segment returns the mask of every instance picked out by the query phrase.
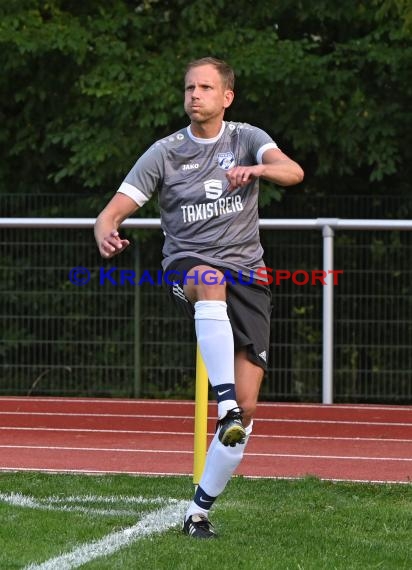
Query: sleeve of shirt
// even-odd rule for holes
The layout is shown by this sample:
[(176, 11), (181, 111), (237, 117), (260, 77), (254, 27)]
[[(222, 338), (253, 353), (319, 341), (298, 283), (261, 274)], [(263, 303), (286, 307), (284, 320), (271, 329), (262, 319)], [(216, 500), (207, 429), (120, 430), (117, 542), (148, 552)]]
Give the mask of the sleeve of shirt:
[(263, 159), (263, 155), (266, 150), (273, 149), (278, 149), (278, 146), (273, 140), (266, 132), (256, 126), (251, 129), (247, 129), (246, 131), (249, 137), (248, 143), (250, 152), (255, 158), (257, 164), (261, 164)]
[(163, 166), (164, 162), (160, 146), (153, 145), (138, 159), (121, 184), (117, 191), (126, 195), (136, 202), (139, 207), (143, 206), (152, 196), (159, 184), (163, 176)]

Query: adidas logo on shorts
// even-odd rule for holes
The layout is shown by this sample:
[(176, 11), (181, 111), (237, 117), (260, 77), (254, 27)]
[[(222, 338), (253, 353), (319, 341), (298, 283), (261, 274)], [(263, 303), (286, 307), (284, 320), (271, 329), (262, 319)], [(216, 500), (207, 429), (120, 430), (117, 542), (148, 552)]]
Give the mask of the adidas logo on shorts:
[(175, 296), (182, 300), (186, 302), (189, 302), (184, 293), (183, 289), (178, 282), (173, 282), (172, 291)]

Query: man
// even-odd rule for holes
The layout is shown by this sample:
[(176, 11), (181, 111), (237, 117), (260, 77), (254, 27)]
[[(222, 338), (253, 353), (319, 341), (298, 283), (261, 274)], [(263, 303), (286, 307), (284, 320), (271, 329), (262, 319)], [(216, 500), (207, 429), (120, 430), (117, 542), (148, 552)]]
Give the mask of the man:
[(223, 491), (242, 458), (247, 441), (251, 433), (258, 396), (268, 358), (271, 298), (269, 289), (261, 277), (265, 274), (258, 228), (258, 181), (260, 177), (282, 186), (297, 184), (303, 180), (303, 172), (298, 164), (282, 153), (268, 134), (248, 124), (224, 121), (224, 113), (234, 99), (234, 72), (224, 61), (208, 57), (191, 62), (186, 68), (184, 108), (191, 121), (189, 126), (156, 143), (139, 158), (110, 202), (96, 219), (95, 236), (101, 255), (106, 259), (118, 254), (130, 244), (119, 236), (118, 229), (121, 223), (145, 203), (157, 188), (163, 230), (165, 235), (163, 267), (171, 296), (180, 307), (195, 320), (197, 340), (218, 405), (218, 423), (216, 433), (210, 445), (200, 483), (185, 516), (183, 531), (190, 536), (198, 538), (215, 538), (216, 534), (208, 515), (215, 500)]

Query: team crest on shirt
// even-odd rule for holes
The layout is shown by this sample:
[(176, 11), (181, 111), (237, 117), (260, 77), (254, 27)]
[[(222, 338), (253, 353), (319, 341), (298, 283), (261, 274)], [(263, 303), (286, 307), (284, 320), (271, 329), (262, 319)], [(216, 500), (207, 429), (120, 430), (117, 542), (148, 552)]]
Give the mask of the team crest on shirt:
[(235, 159), (234, 154), (230, 151), (226, 152), (224, 152), (218, 153), (217, 158), (219, 167), (224, 170), (228, 170), (233, 167), (235, 166)]

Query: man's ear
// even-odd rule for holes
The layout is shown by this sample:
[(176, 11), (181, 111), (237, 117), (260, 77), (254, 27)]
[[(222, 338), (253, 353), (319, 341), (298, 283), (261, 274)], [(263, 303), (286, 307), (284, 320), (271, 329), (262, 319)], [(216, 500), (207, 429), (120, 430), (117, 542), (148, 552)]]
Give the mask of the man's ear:
[(234, 97), (234, 92), (231, 90), (225, 90), (224, 97), (224, 108), (226, 109), (232, 104)]

